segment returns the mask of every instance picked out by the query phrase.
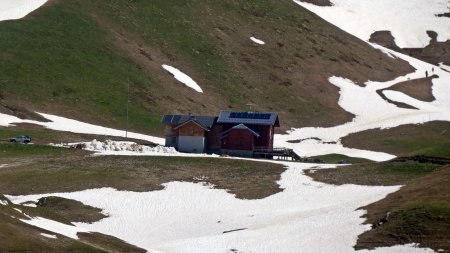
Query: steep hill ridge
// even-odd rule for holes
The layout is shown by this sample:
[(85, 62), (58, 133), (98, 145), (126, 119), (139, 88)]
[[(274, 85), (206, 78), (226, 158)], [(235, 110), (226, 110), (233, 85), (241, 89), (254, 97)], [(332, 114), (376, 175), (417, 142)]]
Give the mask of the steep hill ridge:
[[(255, 3), (239, 1), (216, 2), (195, 0), (154, 3), (121, 0), (101, 1), (74, 0), (69, 2), (54, 0), (22, 20), (0, 22), (0, 60), (3, 67), (0, 71), (0, 111), (30, 118), (28, 111), (42, 111), (114, 127), (124, 127), (127, 82), (130, 84), (130, 125), (132, 129), (160, 135), (160, 118), (162, 113), (196, 113), (215, 114), (222, 109), (248, 110), (250, 103), (253, 110), (279, 111), (285, 128), (307, 126), (329, 126), (349, 121), (352, 116), (338, 106), (338, 89), (327, 81), (332, 74), (345, 77), (360, 83), (369, 80), (385, 81), (413, 70), (407, 63), (391, 58), (354, 37), (339, 30), (288, 0), (280, 1), (266, 0)], [(163, 63), (178, 68), (196, 80), (204, 91), (203, 95), (185, 87), (162, 68)], [(265, 40), (266, 45), (258, 45), (249, 40), (250, 35)]]

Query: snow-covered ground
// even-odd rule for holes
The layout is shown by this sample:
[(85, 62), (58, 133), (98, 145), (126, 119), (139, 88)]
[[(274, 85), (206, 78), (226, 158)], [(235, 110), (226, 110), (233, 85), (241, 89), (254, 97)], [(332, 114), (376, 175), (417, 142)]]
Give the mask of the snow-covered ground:
[(22, 18), (31, 12), (35, 10), (47, 2), (47, 0), (0, 0), (0, 21), (7, 20), (18, 19)]
[(450, 23), (448, 18), (436, 16), (450, 11), (450, 1), (446, 0), (410, 0), (406, 1), (398, 0), (329, 0), (334, 6), (319, 6), (298, 0), (294, 0), (294, 2), (315, 13), (319, 16), (349, 33), (352, 34), (365, 41), (369, 40), (371, 34), (377, 31), (391, 31), (396, 43), (400, 48), (411, 47), (421, 48), (427, 46), (431, 40), (426, 31), (434, 31), (438, 33), (437, 41), (443, 42), (450, 39)]
[[(275, 146), (291, 147), (299, 154), (303, 156), (324, 155), (334, 153), (380, 161), (392, 159), (392, 155), (376, 152), (346, 148), (339, 142), (342, 137), (369, 129), (382, 128), (389, 128), (407, 124), (416, 124), (439, 120), (450, 121), (450, 73), (435, 66), (377, 45), (372, 46), (386, 53), (407, 61), (414, 67), (417, 71), (386, 82), (368, 82), (362, 87), (350, 80), (334, 76), (329, 78), (330, 83), (340, 88), (340, 94), (339, 105), (345, 110), (356, 116), (351, 122), (333, 127), (323, 128), (308, 127), (291, 130), (288, 134), (275, 136)], [(425, 78), (425, 71), (439, 76), (433, 79), (432, 93), (435, 98), (434, 102), (426, 102), (418, 100), (398, 91), (383, 91), (388, 99), (410, 105), (418, 109), (410, 109), (400, 108), (388, 102), (377, 94), (377, 90), (385, 89), (404, 81)], [(299, 143), (289, 143), (288, 140), (304, 140)], [(335, 144), (329, 142), (336, 142)]]
[(62, 117), (44, 113), (37, 113), (39, 114), (51, 122), (44, 122), (32, 120), (26, 120), (18, 118), (14, 116), (9, 115), (0, 113), (0, 126), (5, 126), (7, 127), (15, 125), (13, 124), (25, 123), (34, 124), (42, 126), (49, 129), (60, 131), (64, 131), (84, 134), (88, 134), (103, 135), (125, 137), (126, 135), (130, 138), (144, 140), (152, 142), (156, 144), (163, 145), (165, 142), (165, 139), (152, 136), (131, 132), (129, 132), (126, 134), (124, 130), (119, 130), (86, 123), (79, 121)]
[(176, 68), (173, 67), (168, 65), (162, 65), (163, 68), (174, 76), (174, 78), (182, 83), (200, 93), (204, 92), (203, 91), (201, 87), (190, 77)]
[[(402, 59), (410, 63), (417, 71), (386, 82), (378, 82), (368, 81), (363, 88), (350, 80), (334, 76), (328, 78), (331, 84), (340, 88), (339, 106), (356, 116), (352, 121), (342, 125), (326, 128), (319, 128), (309, 127), (297, 129), (292, 129), (289, 133), (275, 136), (275, 146), (291, 147), (300, 155), (305, 156), (324, 155), (334, 153), (380, 161), (388, 160), (395, 157), (389, 154), (348, 148), (342, 146), (340, 139), (350, 134), (370, 129), (394, 127), (407, 124), (416, 124), (439, 120), (450, 121), (450, 74), (446, 66), (442, 64), (436, 66), (385, 48), (378, 45), (368, 43), (373, 47), (385, 53), (390, 57)], [(333, 6), (318, 6), (298, 0), (293, 1), (310, 10), (329, 22), (367, 42), (373, 32), (381, 30), (390, 30), (393, 34), (397, 44), (401, 47), (424, 47), (429, 43), (429, 38), (425, 31), (431, 30), (438, 33), (438, 41), (445, 41), (450, 39), (450, 23), (447, 18), (440, 18), (435, 15), (450, 11), (450, 1), (444, 0), (416, 0), (412, 1), (370, 0), (331, 0)], [(411, 105), (417, 109), (408, 109), (400, 108), (386, 101), (378, 95), (376, 91), (388, 88), (400, 82), (417, 79), (424, 78), (426, 71), (439, 77), (432, 80), (433, 84), (432, 92), (436, 100), (432, 102), (424, 102), (397, 91), (383, 91), (384, 95), (391, 100)], [(289, 140), (303, 140), (299, 143), (290, 143)]]
[(66, 236), (73, 239), (78, 239), (77, 233), (80, 232), (88, 232), (88, 230), (83, 228), (65, 224), (52, 220), (40, 217), (30, 217), (30, 219), (21, 219), (23, 222), (52, 232)]
[[(189, 252), (198, 253), (231, 252), (232, 248), (240, 252), (356, 252), (353, 248), (359, 234), (369, 229), (371, 225), (362, 225), (364, 211), (357, 208), (379, 200), (391, 192), (398, 190), (399, 186), (377, 187), (350, 185), (335, 186), (316, 182), (303, 174), (303, 169), (315, 166), (310, 164), (287, 163), (288, 169), (282, 175), (279, 184), (284, 191), (259, 200), (249, 200), (239, 199), (224, 190), (211, 188), (211, 186), (200, 183), (172, 182), (164, 184), (164, 190), (149, 192), (140, 192), (120, 191), (109, 188), (93, 189), (69, 193), (59, 193), (50, 195), (77, 200), (89, 205), (102, 209), (110, 216), (92, 224), (76, 223), (76, 228), (58, 227), (53, 222), (38, 217), (26, 222), (53, 232), (67, 235), (73, 238), (76, 230), (99, 232), (115, 236), (128, 242), (153, 252)], [(418, 249), (411, 245), (406, 245), (361, 252), (433, 252), (427, 249)], [(34, 201), (49, 194), (23, 196), (6, 196), (16, 204), (28, 201)], [(327, 166), (321, 165), (320, 169)]]

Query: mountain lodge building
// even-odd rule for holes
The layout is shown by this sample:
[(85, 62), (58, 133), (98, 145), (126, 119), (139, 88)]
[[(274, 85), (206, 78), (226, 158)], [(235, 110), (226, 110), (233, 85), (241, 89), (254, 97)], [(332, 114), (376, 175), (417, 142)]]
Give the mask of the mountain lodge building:
[(221, 111), (218, 117), (211, 116), (191, 115), (163, 115), (162, 122), (165, 126), (165, 142), (166, 146), (176, 148), (179, 152), (194, 153), (212, 153), (232, 155), (250, 157), (254, 156), (256, 151), (273, 149), (273, 145), (275, 128), (280, 126), (277, 113), (271, 112), (241, 112)]

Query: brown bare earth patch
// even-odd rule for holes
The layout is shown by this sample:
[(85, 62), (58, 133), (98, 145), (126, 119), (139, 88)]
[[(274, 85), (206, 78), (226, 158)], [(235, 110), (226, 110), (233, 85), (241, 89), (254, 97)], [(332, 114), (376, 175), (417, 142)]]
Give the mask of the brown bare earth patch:
[[(446, 65), (450, 65), (450, 41), (442, 42), (437, 42), (437, 33), (432, 31), (427, 32), (431, 39), (430, 44), (423, 48), (400, 48), (396, 45), (393, 37), (390, 31), (377, 31), (372, 34), (369, 40), (371, 42), (379, 44), (383, 46), (410, 56), (423, 60), (423, 61), (437, 65), (442, 62)], [(428, 72), (432, 75), (432, 68)]]
[(0, 113), (2, 113), (10, 115), (15, 116), (21, 119), (28, 119), (40, 121), (44, 122), (48, 122), (48, 120), (40, 115), (36, 113), (31, 111), (20, 105), (15, 103), (10, 105), (4, 102), (0, 90)]
[(433, 82), (432, 81), (433, 78), (437, 78), (438, 76), (433, 74), (434, 72), (434, 68), (429, 72), (423, 74), (427, 77), (401, 82), (396, 84), (388, 88), (380, 90), (377, 90), (377, 94), (381, 97), (388, 102), (396, 105), (397, 107), (411, 109), (417, 109), (411, 105), (391, 100), (386, 97), (382, 92), (386, 90), (391, 90), (398, 91), (417, 99), (423, 101), (427, 102), (431, 102), (435, 100), (432, 91)]
[(438, 77), (436, 75), (432, 76), (418, 79), (410, 80), (403, 82), (398, 83), (384, 90), (392, 90), (402, 92), (405, 94), (422, 101), (431, 102), (435, 100), (435, 99), (432, 93), (432, 85), (433, 87), (432, 79)]
[(319, 6), (332, 6), (333, 4), (328, 0), (300, 0), (303, 2), (309, 3)]

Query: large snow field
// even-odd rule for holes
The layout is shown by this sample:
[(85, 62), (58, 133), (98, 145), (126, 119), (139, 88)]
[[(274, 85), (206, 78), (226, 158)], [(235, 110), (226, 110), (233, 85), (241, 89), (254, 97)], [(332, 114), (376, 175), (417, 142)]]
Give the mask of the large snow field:
[(0, 21), (6, 20), (19, 19), (24, 17), (28, 14), (41, 6), (47, 2), (47, 0), (1, 0), (0, 3)]
[[(317, 128), (311, 127), (292, 129), (288, 134), (275, 136), (275, 145), (293, 148), (300, 156), (310, 156), (334, 153), (380, 161), (392, 159), (394, 156), (384, 153), (346, 148), (341, 145), (340, 139), (350, 134), (370, 129), (383, 128), (390, 128), (407, 124), (416, 124), (439, 120), (444, 121), (450, 121), (450, 73), (444, 69), (371, 43), (374, 48), (381, 50), (390, 56), (408, 61), (417, 71), (386, 82), (366, 82), (364, 86), (359, 86), (351, 80), (334, 76), (329, 78), (330, 83), (340, 88), (340, 94), (339, 105), (345, 110), (356, 116), (351, 122), (345, 124), (327, 128)], [(377, 90), (386, 89), (398, 83), (425, 77), (425, 72), (439, 76), (433, 79), (432, 93), (435, 98), (433, 102), (424, 102), (397, 91), (382, 91), (388, 99), (410, 105), (418, 109), (410, 109), (400, 108), (388, 102), (377, 94)], [(288, 140), (304, 140), (299, 143), (289, 143)]]
[(49, 129), (60, 131), (64, 131), (85, 134), (105, 135), (123, 137), (128, 136), (128, 138), (139, 139), (149, 141), (163, 146), (165, 142), (163, 138), (156, 137), (132, 132), (127, 133), (123, 130), (119, 130), (105, 127), (82, 122), (75, 120), (53, 115), (44, 113), (38, 113), (50, 122), (44, 122), (33, 120), (20, 119), (14, 116), (9, 115), (0, 113), (0, 126), (4, 126), (7, 127), (15, 125), (13, 124), (25, 123), (34, 124), (42, 126)]
[(410, 0), (406, 1), (402, 0), (329, 0), (334, 6), (319, 6), (298, 0), (294, 0), (294, 2), (315, 13), (322, 18), (335, 25), (347, 32), (365, 41), (369, 40), (371, 34), (377, 31), (391, 31), (397, 45), (401, 48), (411, 47), (420, 48), (427, 46), (431, 40), (425, 31), (434, 31), (438, 33), (437, 41), (443, 42), (450, 39), (450, 23), (447, 17), (439, 17), (436, 15), (449, 12), (450, 4), (449, 0)]
[[(82, 231), (93, 231), (115, 236), (137, 246), (144, 248), (151, 252), (193, 252), (198, 253), (231, 252), (232, 248), (240, 252), (355, 252), (352, 246), (356, 243), (357, 236), (370, 228), (370, 225), (362, 225), (364, 211), (355, 209), (383, 198), (388, 194), (399, 189), (399, 186), (375, 187), (351, 185), (334, 186), (316, 182), (303, 174), (303, 170), (314, 166), (310, 164), (286, 163), (289, 168), (282, 174), (279, 184), (284, 191), (259, 200), (251, 200), (239, 199), (224, 190), (214, 189), (209, 185), (200, 183), (172, 182), (164, 184), (164, 190), (149, 192), (140, 192), (120, 191), (110, 188), (92, 189), (78, 192), (17, 196), (6, 196), (16, 204), (28, 201), (35, 201), (41, 197), (51, 195), (77, 200), (89, 205), (101, 208), (108, 217), (92, 224), (82, 223), (74, 224)], [(411, 245), (406, 245), (361, 252), (433, 252), (428, 249), (418, 249)], [(67, 234), (67, 228), (59, 228), (52, 223), (46, 225), (42, 218), (35, 218), (26, 222), (44, 228), (55, 233)], [(321, 165), (320, 169), (330, 166)]]

